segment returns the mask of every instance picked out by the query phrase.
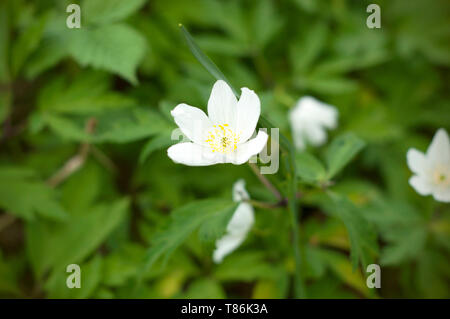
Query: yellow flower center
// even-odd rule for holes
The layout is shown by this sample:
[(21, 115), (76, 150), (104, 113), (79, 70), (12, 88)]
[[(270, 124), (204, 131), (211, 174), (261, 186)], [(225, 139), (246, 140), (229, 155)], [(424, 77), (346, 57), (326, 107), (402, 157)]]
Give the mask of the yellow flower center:
[(206, 141), (212, 149), (212, 152), (217, 152), (226, 154), (232, 152), (236, 150), (239, 139), (239, 134), (235, 133), (234, 131), (230, 129), (228, 124), (221, 124), (217, 125), (213, 125), (213, 128), (208, 132)]
[(433, 179), (436, 184), (440, 185), (445, 186), (445, 187), (450, 186), (450, 168), (444, 167), (446, 166), (441, 165), (436, 168), (433, 174)]

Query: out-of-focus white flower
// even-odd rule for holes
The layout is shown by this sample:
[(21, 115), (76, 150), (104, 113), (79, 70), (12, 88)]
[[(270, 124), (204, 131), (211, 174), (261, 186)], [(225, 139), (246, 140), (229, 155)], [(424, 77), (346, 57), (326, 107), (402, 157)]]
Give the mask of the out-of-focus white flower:
[(241, 88), (242, 93), (239, 102), (226, 82), (219, 80), (213, 86), (208, 103), (208, 117), (201, 109), (184, 104), (179, 104), (170, 112), (182, 132), (193, 142), (175, 144), (168, 149), (168, 156), (175, 162), (191, 166), (204, 166), (222, 163), (231, 163), (239, 165), (248, 161), (250, 157), (261, 152), (267, 141), (268, 135), (261, 130), (254, 139), (249, 140), (255, 130), (260, 114), (260, 101), (255, 92), (247, 88)]
[(226, 233), (224, 236), (216, 241), (216, 248), (213, 254), (213, 259), (215, 263), (220, 263), (225, 256), (229, 254), (242, 244), (246, 237), (254, 222), (254, 211), (252, 206), (247, 202), (242, 202), (249, 199), (249, 195), (245, 188), (245, 181), (241, 179), (236, 182), (233, 186), (233, 201), (240, 202), (237, 208), (227, 226)]
[(410, 185), (420, 194), (425, 196), (432, 194), (435, 200), (445, 202), (450, 202), (450, 141), (447, 132), (443, 129), (439, 129), (435, 135), (426, 153), (425, 154), (413, 148), (408, 150), (407, 155), (407, 163), (409, 167), (414, 174), (409, 181)]
[(321, 102), (310, 96), (306, 96), (299, 99), (295, 107), (290, 111), (289, 116), (293, 138), (296, 148), (301, 150), (305, 148), (308, 143), (318, 147), (327, 141), (327, 137), (326, 129), (334, 129), (337, 125), (338, 112), (335, 107)]

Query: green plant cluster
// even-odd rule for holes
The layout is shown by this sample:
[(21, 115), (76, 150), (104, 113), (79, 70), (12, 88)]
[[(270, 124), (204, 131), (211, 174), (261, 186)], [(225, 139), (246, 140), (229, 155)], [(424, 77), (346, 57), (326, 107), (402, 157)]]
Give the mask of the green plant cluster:
[[(0, 297), (29, 298), (281, 298), (299, 297), (293, 279), (299, 271), (306, 298), (450, 298), (450, 205), (417, 194), (407, 181), (412, 174), (406, 164), (406, 151), (412, 147), (425, 151), (438, 127), (450, 130), (450, 30), (449, 26), (450, 4), (447, 0), (379, 0), (382, 28), (370, 30), (366, 25), (368, 1), (336, 0), (81, 0), (4, 0), (0, 1), (0, 287)], [(262, 115), (291, 142), (288, 114), (300, 97), (308, 94), (337, 107), (340, 125), (329, 133), (326, 145), (289, 154), (281, 152), (279, 173), (266, 176), (285, 198), (299, 197), (295, 206), (279, 200), (259, 182), (247, 165), (224, 164), (207, 167), (189, 167), (173, 163), (166, 154), (175, 124), (169, 111), (182, 102), (205, 109), (211, 88), (218, 75), (204, 70), (204, 52), (212, 59), (234, 88), (249, 87), (261, 98)], [(255, 223), (243, 245), (217, 265), (211, 260), (216, 240), (222, 236), (236, 206), (231, 193), (233, 183), (243, 177), (252, 200), (272, 204), (255, 206)], [(366, 266), (375, 263), (382, 267), (382, 288), (368, 289)], [(71, 3), (81, 4), (81, 29), (68, 29), (66, 7)], [(78, 289), (67, 289), (68, 264), (79, 264), (82, 270), (82, 286)], [(299, 219), (294, 226), (298, 236), (292, 236), (292, 217)], [(295, 258), (293, 246), (299, 246), (299, 258)], [(190, 31), (180, 32), (180, 23)]]

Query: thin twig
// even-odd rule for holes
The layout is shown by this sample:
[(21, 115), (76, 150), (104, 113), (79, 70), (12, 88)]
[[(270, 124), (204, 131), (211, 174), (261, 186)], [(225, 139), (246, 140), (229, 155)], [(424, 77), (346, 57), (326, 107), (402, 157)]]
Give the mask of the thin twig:
[(249, 163), (249, 165), (252, 170), (264, 186), (270, 191), (271, 191), (278, 200), (281, 201), (283, 200), (283, 196), (281, 194), (271, 182), (264, 176), (259, 172), (258, 166), (253, 163)]
[(243, 201), (246, 202), (252, 205), (252, 206), (261, 208), (266, 209), (274, 209), (279, 207), (281, 206), (277, 203), (270, 203), (253, 200), (248, 199)]
[[(64, 164), (62, 168), (57, 171), (47, 182), (51, 187), (56, 187), (71, 175), (82, 167), (85, 162), (90, 150), (90, 145), (87, 141), (81, 145), (78, 153), (71, 158)], [(85, 130), (88, 134), (92, 134), (94, 132), (96, 124), (96, 118), (91, 118), (87, 121)]]

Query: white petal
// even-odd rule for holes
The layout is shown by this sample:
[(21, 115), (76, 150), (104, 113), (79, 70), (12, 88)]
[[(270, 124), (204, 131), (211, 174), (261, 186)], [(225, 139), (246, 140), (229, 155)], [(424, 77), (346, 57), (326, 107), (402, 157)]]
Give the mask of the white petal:
[(337, 123), (338, 112), (334, 106), (325, 103), (320, 101), (313, 97), (309, 96), (306, 96), (299, 99), (297, 103), (296, 108), (300, 109), (303, 117), (310, 119), (312, 119), (316, 122), (321, 124), (326, 127), (331, 129), (336, 127)]
[(444, 129), (439, 129), (433, 138), (432, 142), (427, 151), (427, 157), (432, 163), (437, 164), (446, 164), (450, 165), (450, 142), (449, 137), (447, 133)]
[(240, 201), (249, 199), (250, 197), (248, 193), (245, 188), (245, 182), (243, 179), (239, 179), (238, 181), (234, 183), (233, 187), (233, 191), (232, 193), (233, 197), (233, 201), (238, 202)]
[(419, 194), (424, 196), (429, 195), (433, 192), (434, 187), (428, 180), (423, 177), (415, 175), (410, 178), (409, 181), (410, 184)]
[[(229, 254), (242, 244), (254, 223), (254, 211), (252, 206), (248, 203), (242, 202), (237, 208), (227, 226), (227, 233), (223, 237), (216, 241), (216, 248), (213, 254), (213, 258), (214, 262), (219, 263), (222, 261), (225, 256)], [(244, 186), (245, 184), (241, 179), (233, 186), (233, 192), (242, 190), (248, 196)]]
[(213, 253), (213, 261), (216, 263), (221, 263), (224, 257), (232, 252), (238, 247), (240, 246), (245, 239), (246, 235), (247, 234), (238, 234), (236, 235), (229, 234), (225, 235), (220, 239), (216, 241), (216, 248)]
[(253, 225), (254, 221), (254, 213), (253, 208), (250, 204), (246, 202), (242, 202), (237, 208), (229, 223), (227, 227), (227, 232), (233, 234), (243, 233), (242, 232), (246, 233), (250, 230)]
[(412, 148), (408, 150), (407, 155), (407, 164), (411, 171), (419, 175), (426, 174), (426, 172), (428, 168), (427, 164), (427, 160), (425, 154), (413, 148)]
[(209, 148), (196, 144), (187, 142), (189, 143), (179, 143), (171, 146), (168, 150), (168, 155), (174, 162), (190, 166), (206, 166), (216, 164), (219, 162), (217, 156), (211, 152)]
[(310, 96), (306, 96), (301, 98), (300, 98), (295, 107), (290, 111), (289, 116), (293, 134), (293, 138), (297, 149), (304, 149), (307, 141), (316, 146), (321, 145), (326, 142), (327, 138), (326, 128), (331, 129), (335, 128), (337, 124), (338, 113), (335, 107), (331, 105), (322, 102)]
[(212, 126), (211, 122), (204, 112), (201, 109), (184, 104), (179, 104), (171, 111), (171, 115), (173, 116), (176, 123), (180, 128), (183, 133), (191, 140), (198, 144), (206, 145), (205, 138), (208, 130)]
[(260, 100), (255, 92), (247, 88), (242, 88), (241, 90), (242, 92), (239, 100), (237, 104), (237, 116), (235, 130), (240, 136), (240, 143), (246, 142), (252, 135), (255, 130), (260, 114)]
[(434, 190), (433, 196), (435, 200), (443, 202), (450, 202), (450, 188), (449, 186), (447, 187), (441, 187)]
[(319, 101), (316, 101), (314, 112), (317, 122), (327, 128), (332, 129), (336, 128), (337, 124), (338, 113), (336, 109), (336, 108), (331, 105), (323, 103)]
[(255, 138), (250, 140), (243, 144), (238, 145), (237, 150), (232, 154), (227, 156), (227, 161), (232, 163), (236, 165), (240, 165), (248, 161), (250, 157), (257, 154), (261, 152), (266, 144), (268, 139), (268, 135), (264, 131), (260, 130), (258, 134)]
[(305, 125), (305, 134), (310, 143), (311, 144), (315, 146), (319, 146), (324, 144), (326, 142), (327, 138), (327, 134), (324, 128), (317, 123), (309, 123)]
[(211, 121), (215, 124), (228, 124), (232, 127), (235, 127), (236, 122), (236, 118), (237, 100), (234, 94), (228, 84), (225, 81), (219, 80), (215, 82), (215, 83), (212, 89), (210, 97), (208, 101), (208, 114)]

